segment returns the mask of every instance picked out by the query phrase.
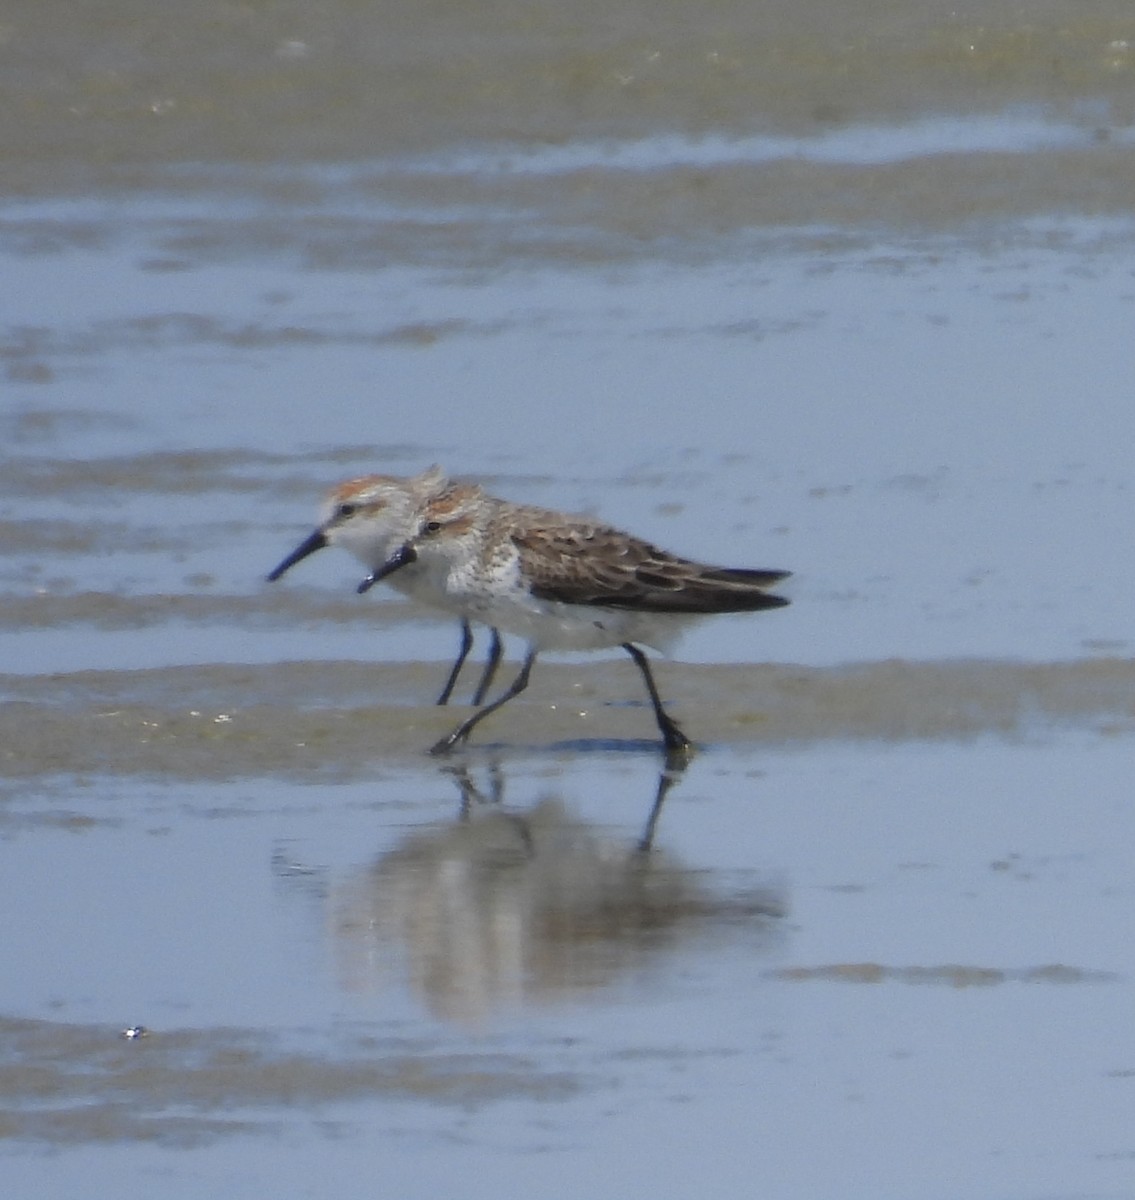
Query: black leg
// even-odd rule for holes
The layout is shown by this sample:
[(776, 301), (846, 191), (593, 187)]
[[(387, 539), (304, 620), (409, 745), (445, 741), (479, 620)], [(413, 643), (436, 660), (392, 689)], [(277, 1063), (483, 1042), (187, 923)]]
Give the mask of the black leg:
[(489, 653), (482, 677), (474, 694), (472, 702), (474, 706), (481, 706), (495, 676), (501, 660), (503, 649), (501, 635), (494, 627), (491, 631), (492, 637)]
[(621, 646), (629, 653), (643, 676), (652, 704), (657, 724), (668, 752), (693, 750), (692, 744), (679, 727), (665, 712), (645, 654), (631, 643), (625, 643)]
[(481, 708), (459, 726), (450, 734), (431, 747), (430, 753), (436, 755), (447, 753), (456, 745), (466, 740), (473, 728), (485, 718), (495, 712), (527, 687), (531, 671), (537, 656), (536, 650), (530, 650), (516, 679), (497, 700)]
[(440, 696), (436, 702), (439, 707), (447, 704), (451, 695), (465, 661), (473, 645), (473, 634), (468, 620), (462, 620), (462, 640), (458, 656)]

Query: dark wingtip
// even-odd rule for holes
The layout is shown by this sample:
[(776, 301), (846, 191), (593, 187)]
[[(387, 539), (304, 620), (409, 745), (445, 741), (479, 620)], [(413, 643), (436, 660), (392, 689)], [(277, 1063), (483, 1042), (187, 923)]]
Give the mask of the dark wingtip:
[(707, 613), (751, 612), (786, 607), (792, 602), (787, 598), (773, 593), (759, 591), (736, 595), (719, 597), (719, 605), (707, 605), (703, 611)]
[(773, 569), (725, 568), (719, 568), (715, 573), (721, 578), (727, 581), (745, 584), (757, 587), (766, 587), (771, 586), (790, 577), (792, 573), (786, 570)]

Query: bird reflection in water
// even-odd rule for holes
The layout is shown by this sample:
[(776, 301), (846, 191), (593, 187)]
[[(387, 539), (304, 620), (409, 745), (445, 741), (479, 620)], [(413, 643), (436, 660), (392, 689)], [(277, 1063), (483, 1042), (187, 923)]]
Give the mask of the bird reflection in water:
[(444, 770), (460, 788), (461, 804), (457, 821), (418, 832), (333, 889), (331, 911), (341, 982), (350, 991), (370, 990), (404, 977), (413, 993), (438, 1017), (476, 1026), (498, 1009), (568, 1000), (627, 979), (713, 922), (752, 920), (769, 936), (785, 906), (777, 888), (762, 887), (724, 898), (709, 891), (705, 873), (691, 871), (653, 845), (666, 797), (683, 772), (671, 764), (662, 771), (643, 827), (628, 845), (604, 827), (587, 825), (558, 798), (546, 798), (523, 813), (502, 806), (503, 779), (497, 766), (490, 769), (488, 789), (481, 789), (463, 766)]

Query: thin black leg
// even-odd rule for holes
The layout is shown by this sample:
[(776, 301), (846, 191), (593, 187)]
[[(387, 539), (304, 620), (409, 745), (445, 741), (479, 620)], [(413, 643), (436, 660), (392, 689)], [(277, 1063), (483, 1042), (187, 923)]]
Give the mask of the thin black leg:
[(457, 659), (452, 668), (446, 683), (440, 696), (436, 702), (438, 706), (447, 705), (464, 663), (473, 645), (473, 636), (470, 624), (467, 620), (462, 620), (462, 640)]
[(645, 654), (631, 643), (623, 643), (621, 647), (628, 652), (641, 672), (651, 700), (657, 724), (668, 752), (692, 750), (692, 744), (679, 727), (665, 712)]
[(472, 700), (473, 706), (481, 706), (495, 676), (501, 660), (503, 649), (502, 641), (499, 631), (493, 627), (491, 631), (492, 637), (489, 653), (482, 676)]
[(517, 677), (499, 698), (493, 702), (484, 706), (463, 722), (450, 734), (431, 747), (430, 753), (436, 755), (447, 753), (457, 744), (466, 740), (472, 730), (486, 717), (492, 714), (528, 687), (529, 677), (537, 656), (536, 650), (530, 650)]

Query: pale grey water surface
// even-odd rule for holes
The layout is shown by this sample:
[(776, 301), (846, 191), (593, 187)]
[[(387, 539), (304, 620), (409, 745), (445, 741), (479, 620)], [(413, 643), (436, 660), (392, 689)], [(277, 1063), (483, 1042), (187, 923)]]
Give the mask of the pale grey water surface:
[[(782, 1199), (1135, 1197), (1135, 845), (1131, 540), (1135, 481), (1135, 17), (1128, 0), (688, 4), (135, 3), (69, 6), (10, 0), (0, 19), (0, 969), (0, 1182), (6, 1196), (97, 1197), (766, 1195)], [(392, 596), (355, 594), (359, 566), (329, 551), (269, 587), (263, 576), (310, 528), (322, 489), (351, 474), (418, 471), (434, 460), (516, 499), (594, 512), (676, 550), (717, 562), (792, 569), (790, 609), (704, 625), (657, 672), (673, 711), (702, 747), (683, 776), (665, 779), (634, 669), (615, 655), (542, 662), (531, 688), (450, 765), (421, 753), (467, 709), (434, 707), (458, 630)]]

